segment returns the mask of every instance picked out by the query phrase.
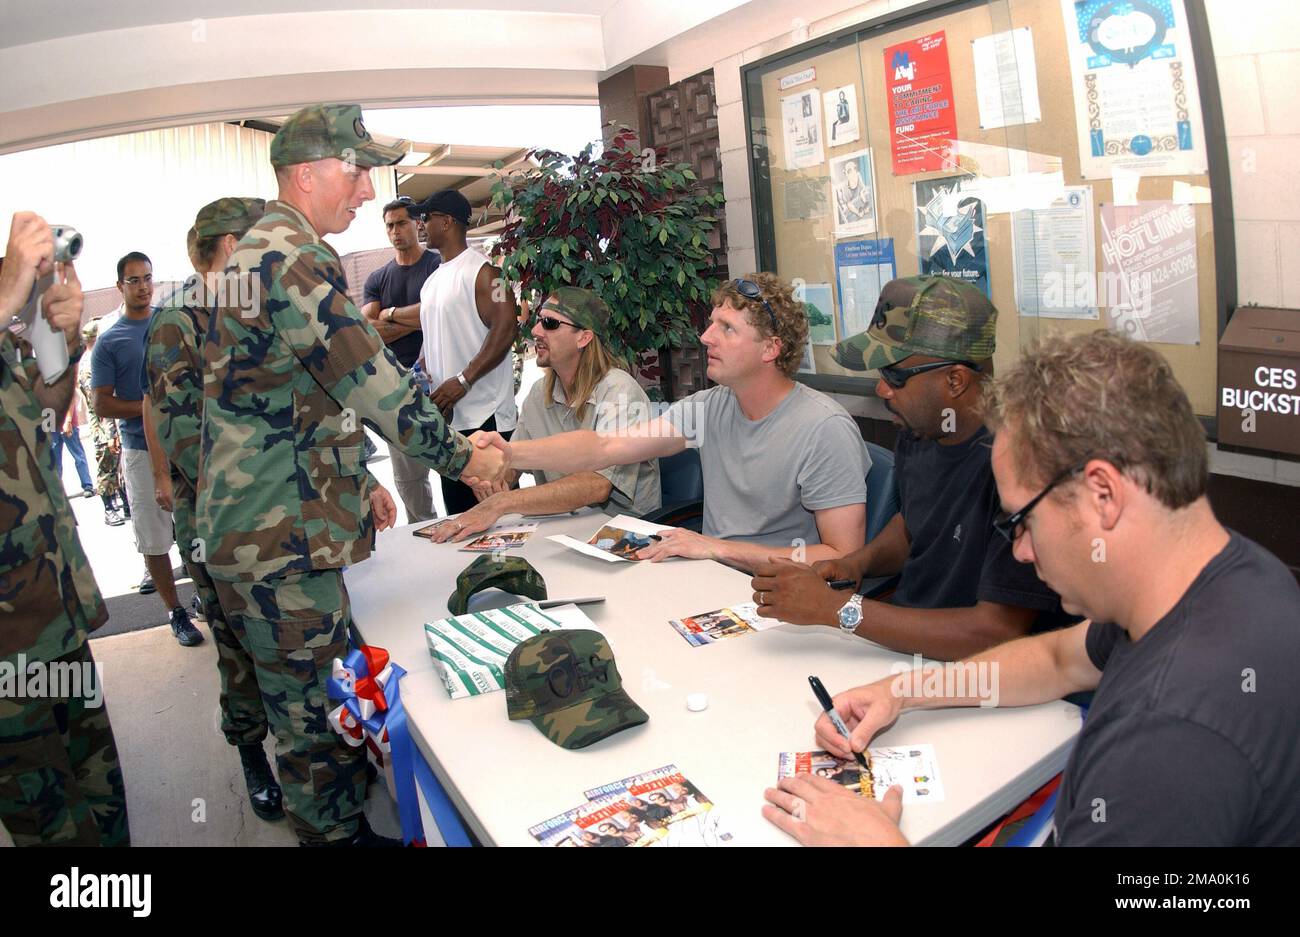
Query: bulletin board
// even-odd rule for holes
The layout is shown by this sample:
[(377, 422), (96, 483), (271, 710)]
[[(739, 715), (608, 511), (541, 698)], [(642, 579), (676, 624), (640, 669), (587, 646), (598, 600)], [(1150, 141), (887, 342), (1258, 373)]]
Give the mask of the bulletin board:
[[(756, 63), (743, 71), (759, 266), (788, 279), (817, 310), (801, 379), (818, 388), (874, 394), (875, 374), (843, 370), (832, 358), (833, 342), (863, 323), (865, 291), (845, 273), (908, 276), (922, 272), (921, 242), (925, 239), (928, 265), (938, 256), (959, 267), (978, 254), (988, 273), (982, 282), (999, 312), (995, 369), (1004, 369), (1034, 342), (1105, 327), (1132, 328), (1110, 301), (1121, 300), (1112, 284), (1092, 276), (1090, 288), (1078, 282), (1088, 265), (1075, 272), (1075, 289), (1094, 292), (1097, 318), (1061, 318), (1025, 311), (1017, 303), (1016, 247), (1027, 257), (1025, 216), (1004, 208), (1016, 205), (1018, 173), (1040, 181), (1059, 171), (1058, 191), (1091, 190), (1092, 272), (1107, 272), (1106, 242), (1114, 246), (1118, 220), (1139, 214), (1152, 203), (1172, 203), (1150, 214), (1182, 224), (1179, 291), (1165, 297), (1180, 318), (1181, 342), (1147, 339), (1168, 359), (1200, 416), (1215, 413), (1217, 339), (1226, 320), (1223, 293), (1216, 278), (1216, 227), (1210, 162), (1191, 172), (1166, 176), (1125, 169), (1115, 178), (1085, 178), (1067, 33), (1071, 27), (1061, 0), (983, 0), (925, 4), (910, 13), (894, 14)], [(887, 90), (890, 71), (885, 50), (942, 33), (950, 79), (938, 94), (955, 119), (955, 142), (941, 169), (899, 174), (890, 148), (894, 128)], [(1039, 119), (983, 129), (975, 73), (976, 39), (1027, 29), (1032, 40)], [(975, 207), (961, 258), (922, 230), (927, 220), (916, 199), (961, 180), (986, 180), (994, 194)], [(1189, 123), (1201, 153), (1216, 157), (1222, 134), (1216, 90), (1200, 91)], [(845, 121), (837, 90), (851, 87), (856, 95), (856, 139), (843, 140)], [(870, 210), (866, 211), (860, 152), (870, 150)], [(1217, 120), (1207, 141), (1204, 103), (1208, 98)], [(816, 119), (808, 116), (799, 95), (817, 99)], [(1028, 92), (1021, 88), (1023, 103), (1028, 118)], [(1012, 237), (1019, 216), (1021, 235)], [(807, 126), (817, 124), (816, 141)]]

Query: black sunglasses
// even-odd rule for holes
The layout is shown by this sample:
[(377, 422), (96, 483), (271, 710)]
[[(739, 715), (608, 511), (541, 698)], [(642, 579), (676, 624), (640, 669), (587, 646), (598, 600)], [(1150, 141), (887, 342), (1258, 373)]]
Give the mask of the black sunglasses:
[(555, 331), (561, 326), (568, 326), (581, 331), (584, 327), (573, 323), (564, 321), (555, 317), (544, 315), (539, 312), (537, 319), (540, 323), (545, 331)]
[(1017, 512), (1008, 515), (1003, 512), (993, 522), (993, 527), (1013, 545), (1023, 532), (1023, 527), (1029, 513), (1041, 501), (1056, 487), (1083, 469), (1088, 464), (1086, 460), (1061, 473), (1055, 478), (1036, 496)]
[(890, 388), (901, 389), (909, 379), (919, 374), (947, 367), (962, 366), (978, 373), (982, 371), (979, 365), (967, 360), (952, 360), (927, 363), (907, 368), (900, 368), (896, 366), (883, 366), (878, 369), (880, 376)]
[(735, 279), (733, 283), (741, 296), (747, 299), (760, 301), (769, 315), (773, 332), (777, 332), (777, 322), (773, 311), (767, 300), (763, 298), (761, 287), (753, 281), (742, 279)]

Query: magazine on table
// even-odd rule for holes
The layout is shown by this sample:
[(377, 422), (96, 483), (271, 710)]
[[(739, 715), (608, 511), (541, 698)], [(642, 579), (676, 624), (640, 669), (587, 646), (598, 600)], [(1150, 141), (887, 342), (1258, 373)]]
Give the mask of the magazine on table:
[[(904, 805), (943, 801), (944, 791), (933, 746), (926, 743), (907, 746), (885, 746), (869, 748), (866, 754), (871, 771), (875, 799), (882, 800), (891, 786), (898, 784), (902, 787)], [(862, 794), (860, 769), (855, 760), (842, 760), (824, 751), (784, 752), (779, 755), (778, 779), (800, 775), (815, 774), (839, 784), (856, 793)]]
[(779, 620), (759, 616), (756, 603), (747, 602), (670, 621), (671, 626), (693, 646), (704, 646), (727, 638), (750, 634), (776, 627), (783, 623)]

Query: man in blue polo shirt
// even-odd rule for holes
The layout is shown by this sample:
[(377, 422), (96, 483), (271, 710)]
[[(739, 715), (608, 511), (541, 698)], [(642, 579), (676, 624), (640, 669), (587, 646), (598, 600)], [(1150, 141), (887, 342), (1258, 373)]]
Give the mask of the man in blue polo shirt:
[(92, 353), (92, 377), (95, 411), (102, 418), (118, 419), (121, 442), (122, 470), (132, 511), (131, 518), (138, 552), (144, 556), (147, 572), (139, 588), (142, 595), (157, 591), (169, 613), (171, 627), (180, 644), (192, 646), (204, 640), (178, 601), (169, 553), (173, 542), (172, 518), (156, 501), (152, 470), (142, 421), (143, 373), (145, 344), (152, 307), (153, 279), (150, 259), (141, 252), (130, 252), (118, 261), (118, 287), (123, 297), (123, 313), (120, 319), (99, 338)]

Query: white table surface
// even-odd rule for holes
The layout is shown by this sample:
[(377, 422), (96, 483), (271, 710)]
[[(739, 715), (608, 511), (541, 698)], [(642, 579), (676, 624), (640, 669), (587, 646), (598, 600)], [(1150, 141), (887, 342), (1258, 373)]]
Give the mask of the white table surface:
[[(509, 552), (525, 556), (545, 578), (551, 598), (604, 595), (607, 602), (582, 608), (611, 644), (624, 687), (651, 720), (575, 752), (551, 744), (529, 721), (509, 722), (503, 692), (452, 701), (438, 678), (424, 638), (424, 622), (444, 617), (457, 574), (478, 555), (412, 536), (412, 525), (380, 533), (374, 556), (345, 572), (356, 628), (366, 643), (384, 647), (407, 672), (401, 693), (414, 739), (466, 821), (485, 845), (535, 845), (528, 828), (582, 803), (584, 790), (673, 762), (722, 810), (740, 845), (789, 845), (795, 842), (760, 816), (764, 788), (775, 785), (779, 752), (814, 750), (813, 724), (820, 711), (806, 677), (817, 674), (832, 694), (889, 675), (894, 664), (911, 666), (911, 659), (825, 628), (788, 625), (693, 648), (667, 622), (752, 599), (747, 575), (710, 561), (676, 559), (659, 563), (608, 563), (576, 553), (546, 539), (557, 532), (587, 540), (601, 525), (605, 515), (592, 512), (544, 520), (524, 547)], [(903, 808), (902, 831), (917, 845), (956, 845), (999, 818), (1062, 769), (1080, 724), (1080, 710), (1072, 704), (1059, 701), (1025, 708), (941, 710), (906, 713), (871, 745), (933, 744), (946, 799)], [(710, 703), (704, 712), (687, 711), (686, 696), (705, 692)]]

